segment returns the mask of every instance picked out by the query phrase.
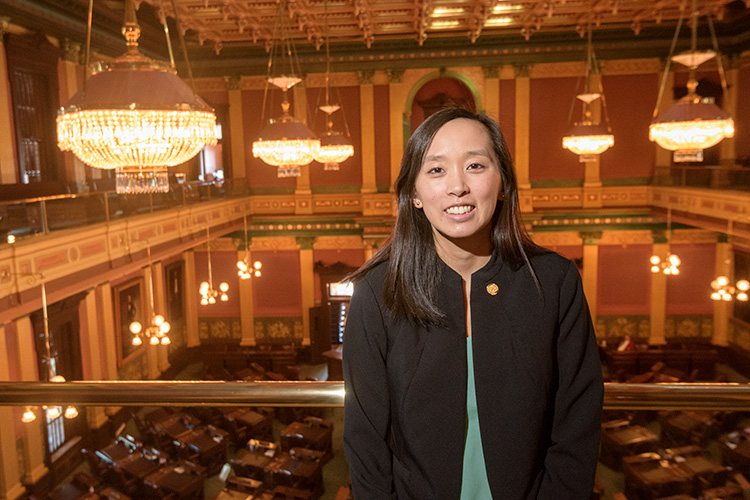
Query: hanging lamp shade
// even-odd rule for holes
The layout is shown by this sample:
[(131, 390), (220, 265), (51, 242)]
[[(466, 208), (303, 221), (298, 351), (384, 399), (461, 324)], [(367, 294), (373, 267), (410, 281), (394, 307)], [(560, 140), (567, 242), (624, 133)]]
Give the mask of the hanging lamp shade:
[(690, 92), (653, 121), (649, 128), (649, 139), (665, 149), (675, 152), (674, 161), (702, 161), (702, 150), (714, 146), (725, 138), (730, 138), (734, 136), (734, 122), (726, 113), (710, 100), (704, 99), (694, 92)]
[(262, 130), (259, 137), (252, 145), (253, 156), (259, 158), (266, 163), (277, 167), (277, 174), (279, 178), (300, 176), (300, 166), (309, 164), (315, 159), (315, 155), (320, 145), (320, 141), (314, 133), (303, 123), (293, 118), (288, 112), (289, 105), (286, 101), (282, 104), (283, 114), (279, 119), (273, 120)]
[(609, 131), (607, 127), (601, 124), (588, 121), (584, 121), (575, 125), (562, 140), (563, 147), (578, 155), (581, 162), (586, 162), (595, 160), (596, 156), (604, 152), (614, 145), (614, 136)]
[(215, 132), (216, 118), (212, 110), (175, 72), (168, 64), (146, 57), (139, 53), (137, 41), (140, 34), (133, 9), (127, 17), (123, 32), (127, 40), (128, 52), (113, 62), (98, 64), (82, 89), (59, 111), (57, 119), (58, 145), (62, 151), (70, 151), (87, 165), (101, 169), (117, 169), (117, 193), (168, 192), (167, 167), (178, 165), (192, 158), (206, 145), (214, 145), (217, 141)]
[(348, 137), (336, 132), (331, 131), (320, 138), (320, 146), (315, 156), (315, 160), (325, 165), (323, 170), (335, 171), (339, 170), (339, 164), (354, 155), (354, 148), (351, 141)]

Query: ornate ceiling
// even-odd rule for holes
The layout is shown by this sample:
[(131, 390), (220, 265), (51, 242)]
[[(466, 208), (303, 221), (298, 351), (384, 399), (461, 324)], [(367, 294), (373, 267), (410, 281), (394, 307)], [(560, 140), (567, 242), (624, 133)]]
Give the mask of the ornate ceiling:
[[(172, 31), (174, 51), (179, 53), (173, 4), (188, 47), (191, 63), (198, 75), (225, 74), (263, 74), (267, 60), (267, 49), (282, 32), (293, 41), (301, 61), (320, 68), (325, 58), (324, 44), (327, 36), (337, 69), (348, 70), (405, 66), (431, 65), (474, 59), (484, 64), (493, 64), (583, 58), (586, 28), (591, 25), (595, 48), (600, 59), (645, 56), (666, 57), (679, 18), (691, 16), (692, 0), (290, 0), (274, 1), (252, 0), (136, 0), (139, 21), (143, 30), (141, 46), (161, 56), (165, 53), (164, 35), (158, 19), (163, 5)], [(0, 15), (9, 15), (11, 22), (83, 43), (88, 0), (0, 0)], [(750, 0), (697, 0), (701, 43), (710, 48), (707, 15), (712, 17), (724, 54), (750, 49)], [(92, 48), (104, 54), (119, 55), (125, 49), (119, 32), (123, 14), (123, 0), (94, 0)], [(689, 43), (688, 18), (678, 38), (684, 48)]]

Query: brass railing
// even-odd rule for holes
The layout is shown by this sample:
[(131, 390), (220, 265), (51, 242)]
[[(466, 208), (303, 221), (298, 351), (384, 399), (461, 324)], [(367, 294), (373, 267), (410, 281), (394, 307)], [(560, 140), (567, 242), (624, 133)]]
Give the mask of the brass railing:
[[(0, 406), (17, 406), (47, 404), (97, 406), (297, 406), (340, 407), (344, 405), (344, 384), (340, 382), (231, 382), (209, 381), (82, 381), (61, 383), (33, 382), (0, 382)], [(631, 384), (605, 383), (604, 409), (652, 410), (663, 409), (704, 409), (738, 411), (750, 411), (750, 384), (719, 383)]]

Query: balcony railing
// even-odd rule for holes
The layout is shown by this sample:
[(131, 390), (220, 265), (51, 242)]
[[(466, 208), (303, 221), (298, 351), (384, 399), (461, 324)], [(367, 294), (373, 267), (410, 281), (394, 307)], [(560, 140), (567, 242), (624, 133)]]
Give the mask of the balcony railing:
[[(60, 383), (34, 382), (0, 382), (0, 406), (52, 405), (127, 406), (296, 406), (341, 407), (344, 403), (344, 384), (340, 382), (231, 382), (209, 381), (83, 381)], [(604, 408), (636, 410), (687, 409), (750, 411), (750, 384), (726, 383), (623, 384), (605, 383)]]
[(732, 166), (698, 166), (688, 165), (684, 166), (676, 165), (668, 167), (656, 167), (653, 180), (653, 186), (672, 187), (684, 187), (729, 190), (750, 191), (750, 165), (742, 164), (737, 164)]

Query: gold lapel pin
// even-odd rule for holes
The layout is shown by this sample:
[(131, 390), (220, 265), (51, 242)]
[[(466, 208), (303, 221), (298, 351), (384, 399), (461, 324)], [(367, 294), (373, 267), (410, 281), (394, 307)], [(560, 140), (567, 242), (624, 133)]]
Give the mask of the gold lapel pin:
[(489, 283), (486, 287), (487, 292), (491, 295), (496, 296), (499, 290), (499, 289), (498, 285), (494, 283)]

